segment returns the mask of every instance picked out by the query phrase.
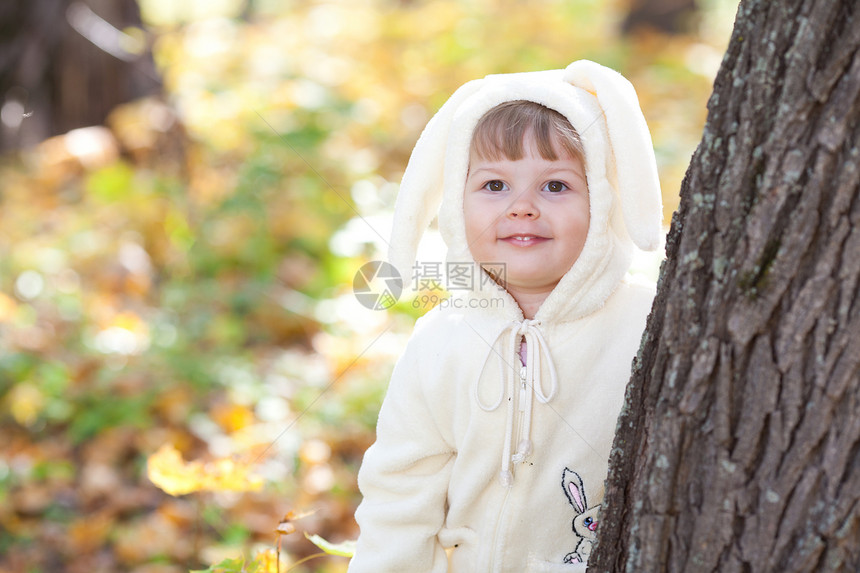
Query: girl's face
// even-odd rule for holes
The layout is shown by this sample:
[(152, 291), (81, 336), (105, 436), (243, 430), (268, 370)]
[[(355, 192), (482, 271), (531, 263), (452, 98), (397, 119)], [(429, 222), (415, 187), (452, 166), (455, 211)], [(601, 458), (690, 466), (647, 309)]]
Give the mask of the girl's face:
[(473, 258), (480, 264), (497, 268), (504, 264), (503, 286), (512, 294), (548, 295), (581, 254), (589, 227), (589, 194), (583, 165), (581, 161), (556, 149), (557, 161), (542, 158), (531, 141), (526, 140), (523, 159), (514, 161), (506, 159), (493, 161), (472, 155), (464, 194), (464, 212), (468, 245)]

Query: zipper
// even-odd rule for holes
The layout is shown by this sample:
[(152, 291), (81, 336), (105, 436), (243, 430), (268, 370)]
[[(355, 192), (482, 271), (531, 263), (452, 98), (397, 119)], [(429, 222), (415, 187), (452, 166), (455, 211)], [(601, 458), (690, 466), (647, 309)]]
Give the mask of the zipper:
[[(519, 401), (517, 407), (517, 430), (512, 444), (515, 452), (519, 452), (519, 446), (523, 438), (523, 430), (525, 414), (527, 390), (526, 373), (526, 366), (522, 366), (520, 370), (520, 382)], [(511, 472), (514, 473), (516, 465), (512, 462)]]
[[(511, 491), (514, 487), (512, 483), (511, 487), (505, 488), (505, 493), (494, 531), (489, 572), (494, 573), (499, 573), (501, 562), (497, 565), (499, 550), (499, 542), (502, 531), (506, 529), (504, 525)], [(526, 367), (521, 365), (520, 372), (520, 382), (519, 401), (517, 407), (517, 430), (515, 438), (512, 445), (516, 446), (522, 438), (523, 416), (525, 409), (525, 400), (527, 388), (526, 381)], [(510, 471), (516, 471), (513, 463)]]
[[(526, 370), (526, 366), (522, 365), (520, 369), (520, 390), (519, 395), (518, 410), (521, 414), (525, 409), (526, 389), (526, 379), (527, 375)], [(520, 426), (522, 422), (522, 416), (520, 413)], [(521, 432), (521, 426), (520, 429)]]

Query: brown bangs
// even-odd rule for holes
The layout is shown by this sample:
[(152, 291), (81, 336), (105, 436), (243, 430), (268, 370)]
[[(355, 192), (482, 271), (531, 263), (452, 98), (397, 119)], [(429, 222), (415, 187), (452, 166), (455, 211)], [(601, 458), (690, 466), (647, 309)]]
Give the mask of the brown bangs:
[(579, 135), (567, 119), (560, 113), (537, 103), (521, 100), (501, 103), (489, 111), (478, 121), (473, 134), (470, 152), (480, 158), (492, 161), (498, 161), (504, 159), (515, 161), (523, 158), (525, 137), (530, 137), (542, 158), (551, 161), (558, 160), (558, 150), (585, 163), (584, 151)]

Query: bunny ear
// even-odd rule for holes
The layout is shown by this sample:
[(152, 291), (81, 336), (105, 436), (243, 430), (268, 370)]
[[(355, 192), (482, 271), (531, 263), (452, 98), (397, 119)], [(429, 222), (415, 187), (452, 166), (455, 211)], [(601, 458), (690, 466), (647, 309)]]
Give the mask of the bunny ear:
[(453, 116), (461, 104), (484, 84), (483, 80), (473, 80), (460, 87), (439, 110), (426, 126), (414, 148), (402, 179), (395, 205), (394, 221), (389, 246), (389, 262), (396, 267), (405, 281), (410, 277), (420, 239), (437, 212), (443, 195), (443, 181), (446, 146)]
[(562, 487), (570, 503), (579, 514), (583, 513), (586, 509), (587, 505), (586, 503), (584, 485), (581, 477), (575, 472), (566, 467), (563, 472), (562, 483)]
[(572, 483), (571, 482), (568, 486), (570, 497), (570, 499), (574, 502), (574, 506), (579, 513), (583, 513), (586, 508), (586, 504), (583, 496), (578, 486)]
[(651, 137), (632, 84), (617, 72), (590, 61), (581, 60), (572, 63), (565, 70), (564, 80), (594, 95), (604, 114), (614, 159), (618, 189), (625, 226), (630, 237), (637, 246), (644, 250), (655, 250), (660, 246), (662, 215), (662, 199)]

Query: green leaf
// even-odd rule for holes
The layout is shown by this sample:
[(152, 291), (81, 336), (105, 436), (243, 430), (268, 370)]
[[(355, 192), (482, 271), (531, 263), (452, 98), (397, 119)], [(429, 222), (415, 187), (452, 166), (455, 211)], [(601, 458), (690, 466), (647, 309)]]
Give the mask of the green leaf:
[(92, 196), (105, 203), (109, 203), (120, 200), (128, 196), (131, 190), (134, 177), (134, 169), (126, 163), (118, 162), (102, 168), (90, 174), (85, 183), (86, 189)]
[(355, 550), (356, 542), (352, 540), (345, 541), (338, 544), (335, 544), (330, 542), (316, 534), (312, 535), (305, 533), (305, 537), (315, 545), (327, 554), (346, 557), (353, 557)]

